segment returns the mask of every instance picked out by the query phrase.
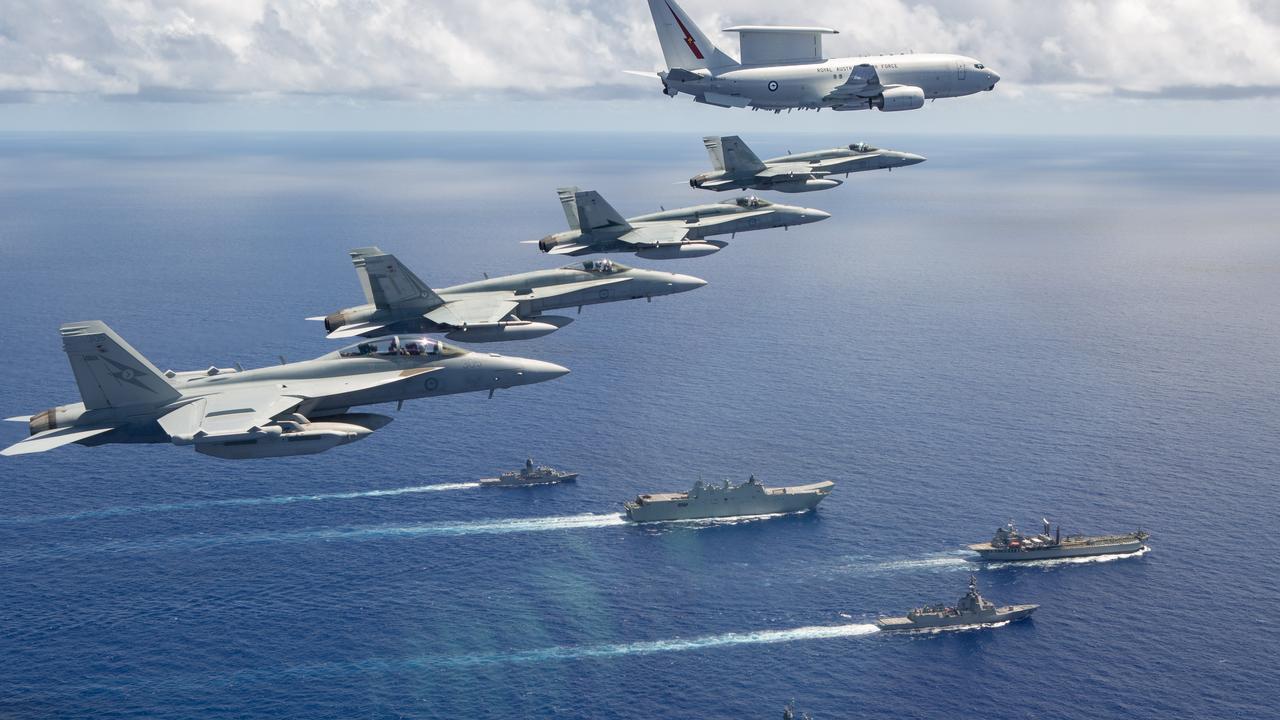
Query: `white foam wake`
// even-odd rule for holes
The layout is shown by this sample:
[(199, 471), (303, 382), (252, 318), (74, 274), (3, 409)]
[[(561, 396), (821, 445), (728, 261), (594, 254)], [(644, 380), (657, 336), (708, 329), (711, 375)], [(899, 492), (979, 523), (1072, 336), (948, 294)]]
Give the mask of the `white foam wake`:
[(623, 514), (587, 514), (534, 518), (501, 519), (451, 522), (447, 521), (404, 526), (378, 526), (324, 529), (234, 537), (230, 540), (259, 541), (365, 539), (384, 537), (443, 536), (458, 536), (480, 534), (498, 534), (583, 529), (615, 526), (629, 524)]
[(473, 665), (508, 663), (522, 663), (611, 657), (697, 650), (740, 645), (766, 644), (860, 636), (878, 632), (874, 624), (844, 624), (831, 626), (811, 626), (788, 629), (728, 633), (690, 638), (681, 638), (625, 643), (579, 646), (560, 646), (503, 654), (471, 655), (421, 659), (413, 664)]
[(290, 504), (289, 503), (383, 497), (466, 489), (480, 487), (478, 482), (445, 483), (382, 489), (331, 493), (287, 495), (249, 498), (236, 498), (199, 500), (175, 503), (112, 507), (73, 513), (7, 518), (0, 518), (0, 524), (17, 524), (102, 518), (147, 513), (170, 512), (216, 508)]

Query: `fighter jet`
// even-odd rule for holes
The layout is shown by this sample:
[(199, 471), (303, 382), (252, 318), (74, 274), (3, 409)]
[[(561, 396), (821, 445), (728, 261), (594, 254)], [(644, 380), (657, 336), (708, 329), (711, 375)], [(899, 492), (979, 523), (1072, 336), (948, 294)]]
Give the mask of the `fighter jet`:
[(386, 415), (350, 412), (351, 407), (465, 392), (488, 391), (550, 380), (570, 372), (565, 368), (548, 362), (467, 351), (423, 336), (391, 336), (362, 342), (311, 360), (249, 370), (218, 368), (189, 372), (160, 371), (103, 322), (89, 321), (61, 325), (60, 332), (83, 402), (55, 407), (32, 416), (7, 418), (29, 424), (30, 437), (0, 451), (0, 456), (42, 452), (73, 443), (92, 446), (111, 443), (165, 443), (194, 447), (196, 452), (221, 458), (244, 459), (314, 454), (366, 437), (392, 420)]
[(331, 338), (384, 335), (395, 333), (444, 333), (448, 339), (482, 342), (528, 339), (548, 334), (572, 322), (571, 317), (542, 315), (543, 311), (618, 301), (667, 295), (703, 287), (707, 282), (694, 276), (633, 268), (605, 259), (582, 261), (561, 268), (522, 273), (477, 281), (433, 291), (393, 255), (374, 247), (353, 249), (350, 254), (367, 302), (314, 320), (323, 320)]
[(660, 78), (665, 95), (691, 94), (696, 102), (723, 107), (748, 107), (779, 112), (784, 109), (855, 111), (873, 108), (886, 112), (920, 109), (927, 99), (958, 97), (992, 90), (1001, 77), (975, 58), (959, 55), (914, 53), (829, 59), (822, 52), (822, 35), (838, 33), (826, 27), (762, 26), (744, 25), (724, 29), (740, 36), (741, 60), (734, 59), (715, 46), (674, 0), (648, 0), (668, 70), (659, 73), (628, 71), (638, 75)]
[(924, 157), (909, 153), (880, 149), (861, 143), (831, 149), (792, 154), (761, 161), (738, 136), (710, 136), (703, 139), (715, 170), (694, 176), (689, 182), (691, 187), (717, 191), (741, 189), (771, 190), (790, 193), (814, 191), (839, 186), (843, 182), (829, 176), (871, 170), (908, 166), (926, 161)]
[(723, 202), (662, 211), (625, 219), (596, 192), (570, 187), (557, 190), (571, 230), (547, 236), (536, 242), (542, 252), (575, 256), (596, 253), (629, 252), (648, 259), (667, 259), (702, 256), (717, 252), (728, 244), (723, 241), (705, 239), (710, 236), (805, 224), (829, 218), (829, 214), (820, 210), (774, 203), (754, 197), (742, 197)]

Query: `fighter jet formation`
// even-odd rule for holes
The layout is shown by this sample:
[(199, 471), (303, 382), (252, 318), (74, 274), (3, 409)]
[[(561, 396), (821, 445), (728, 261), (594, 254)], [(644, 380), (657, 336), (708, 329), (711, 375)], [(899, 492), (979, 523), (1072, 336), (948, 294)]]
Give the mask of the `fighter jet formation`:
[[(570, 370), (550, 362), (472, 352), (425, 335), (478, 343), (538, 338), (568, 325), (573, 319), (547, 311), (686, 292), (708, 284), (698, 277), (630, 267), (607, 259), (582, 260), (566, 266), (495, 277), (433, 290), (393, 255), (371, 246), (349, 251), (366, 303), (308, 319), (323, 322), (329, 339), (362, 338), (358, 343), (311, 360), (249, 370), (212, 367), (201, 371), (161, 372), (100, 320), (63, 324), (60, 331), (82, 401), (11, 419), (28, 424), (29, 437), (0, 451), (5, 456), (38, 453), (71, 444), (172, 443), (218, 458), (243, 459), (313, 454), (361, 439), (392, 421), (390, 416), (350, 411), (355, 407), (466, 392), (489, 391), (556, 379)], [(743, 44), (741, 62), (713, 46), (674, 0), (648, 0), (669, 70), (659, 74), (665, 95), (690, 94), (701, 104), (759, 109), (908, 110), (922, 106), (925, 98), (956, 97), (992, 89), (1000, 77), (971, 58), (955, 55), (905, 55), (827, 60), (822, 56), (821, 35), (835, 33), (827, 28), (735, 26)], [(623, 218), (597, 191), (566, 187), (557, 189), (569, 230), (527, 241), (549, 256), (628, 253), (656, 261), (715, 254), (729, 243), (711, 237), (814, 223), (832, 217), (826, 212), (748, 196)], [(919, 164), (925, 157), (858, 143), (760, 160), (737, 135), (703, 137), (715, 170), (693, 176), (688, 183), (694, 189), (804, 192), (835, 188), (843, 182), (833, 176)]]
[(674, 0), (648, 0), (667, 69), (657, 73), (631, 71), (635, 74), (660, 79), (663, 93), (673, 98), (682, 93), (691, 95), (696, 102), (728, 108), (748, 107), (780, 112), (784, 109), (854, 111), (874, 108), (886, 112), (922, 109), (926, 99), (954, 98), (992, 90), (1001, 77), (978, 60), (963, 55), (914, 53), (827, 59), (822, 50), (822, 35), (839, 34), (835, 29), (819, 27), (742, 25), (723, 29), (739, 35), (741, 55), (737, 60), (717, 48)]
[(364, 305), (347, 308), (327, 316), (308, 318), (323, 321), (330, 339), (403, 333), (444, 333), (451, 341), (488, 342), (528, 339), (549, 334), (573, 321), (571, 317), (542, 315), (547, 311), (623, 300), (656, 297), (692, 290), (706, 285), (706, 281), (693, 276), (634, 268), (605, 259), (584, 261), (556, 269), (536, 271), (480, 280), (434, 291), (390, 254), (373, 247), (352, 250), (350, 254), (367, 301)]
[(633, 253), (646, 259), (668, 259), (709, 255), (728, 245), (725, 241), (705, 239), (712, 236), (757, 230), (807, 224), (830, 218), (830, 214), (820, 210), (774, 203), (757, 197), (745, 196), (729, 201), (661, 211), (625, 219), (596, 192), (570, 187), (557, 190), (570, 230), (549, 235), (535, 242), (543, 253), (572, 256), (599, 253)]
[(716, 191), (748, 189), (793, 193), (823, 190), (839, 186), (843, 182), (829, 176), (878, 169), (891, 169), (924, 162), (926, 158), (910, 153), (881, 149), (862, 143), (851, 144), (845, 147), (791, 154), (762, 161), (738, 136), (704, 137), (704, 143), (715, 170), (693, 176), (689, 181), (690, 187)]

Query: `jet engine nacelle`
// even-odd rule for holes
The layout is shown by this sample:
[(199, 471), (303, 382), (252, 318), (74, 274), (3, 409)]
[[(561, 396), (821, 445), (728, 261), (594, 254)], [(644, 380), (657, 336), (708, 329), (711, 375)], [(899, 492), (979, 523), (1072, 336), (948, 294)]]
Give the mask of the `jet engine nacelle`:
[(797, 180), (780, 182), (776, 182), (770, 186), (771, 190), (788, 193), (795, 193), (821, 190), (833, 188), (841, 185), (843, 181), (834, 179), (822, 178), (817, 179)]
[(871, 104), (878, 109), (885, 112), (913, 110), (923, 108), (925, 101), (924, 91), (918, 87), (897, 87), (887, 89), (880, 95), (871, 100)]
[(31, 417), (28, 422), (30, 436), (50, 429), (71, 427), (84, 413), (84, 406), (77, 405), (75, 406), (60, 406), (43, 411)]
[[(474, 343), (509, 341), (537, 338), (552, 333), (568, 322), (556, 323), (550, 322), (517, 320), (493, 323), (474, 324), (446, 333), (445, 337), (451, 340)], [(556, 318), (556, 320), (565, 320), (571, 322), (572, 318)]]
[(299, 422), (287, 421), (262, 427), (250, 432), (189, 436), (176, 436), (171, 440), (176, 444), (192, 444), (197, 452), (225, 459), (251, 459), (315, 454), (362, 439), (391, 421), (390, 417), (374, 414), (356, 413), (337, 416), (317, 421)]
[(697, 242), (686, 242), (638, 249), (635, 254), (639, 257), (647, 259), (673, 259), (699, 257), (717, 252), (725, 245), (704, 241)]

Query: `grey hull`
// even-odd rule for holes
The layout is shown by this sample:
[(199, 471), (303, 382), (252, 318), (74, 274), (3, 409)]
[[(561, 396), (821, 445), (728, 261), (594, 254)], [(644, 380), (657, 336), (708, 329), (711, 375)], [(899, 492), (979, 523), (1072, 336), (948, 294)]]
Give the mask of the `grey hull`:
[(529, 480), (520, 479), (492, 478), (486, 478), (479, 481), (481, 486), (488, 487), (524, 487), (576, 481), (579, 475), (578, 473), (570, 473), (557, 477), (548, 477)]
[(990, 612), (986, 612), (969, 615), (950, 615), (943, 617), (887, 617), (878, 619), (875, 624), (883, 631), (903, 631), (954, 628), (989, 625), (1020, 620), (1030, 616), (1038, 607), (1038, 605), (1015, 605), (1002, 607)]
[(1023, 561), (1134, 553), (1145, 547), (1145, 541), (1136, 539), (1128, 542), (1100, 544), (1065, 545), (1033, 550), (1012, 550), (984, 548), (980, 546), (970, 546), (985, 561)]
[(771, 489), (755, 494), (714, 495), (705, 497), (690, 497), (682, 494), (642, 496), (635, 501), (626, 504), (627, 518), (635, 522), (655, 522), (794, 513), (813, 510), (829, 493), (834, 483), (827, 482), (813, 485)]

